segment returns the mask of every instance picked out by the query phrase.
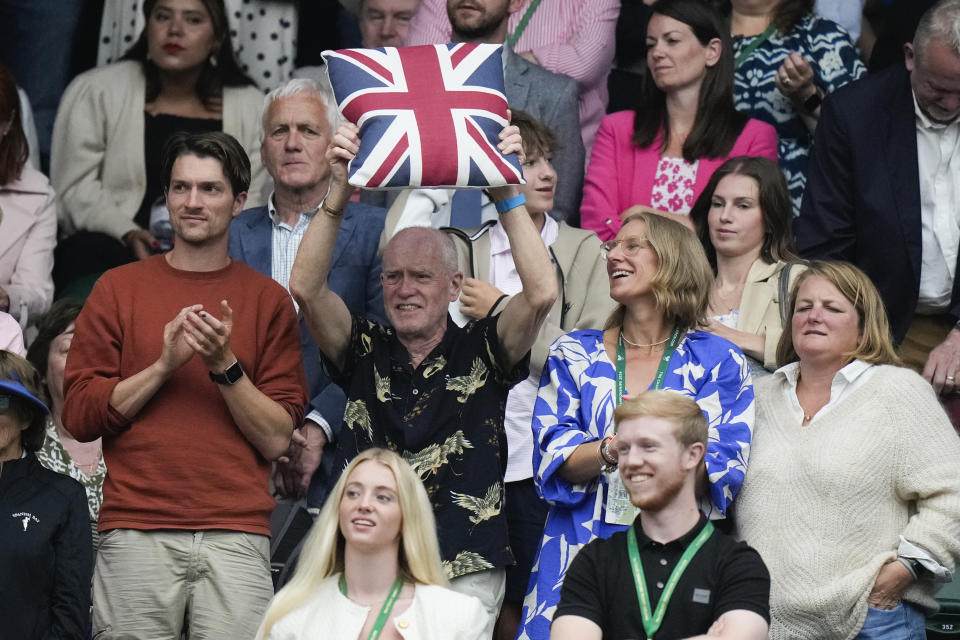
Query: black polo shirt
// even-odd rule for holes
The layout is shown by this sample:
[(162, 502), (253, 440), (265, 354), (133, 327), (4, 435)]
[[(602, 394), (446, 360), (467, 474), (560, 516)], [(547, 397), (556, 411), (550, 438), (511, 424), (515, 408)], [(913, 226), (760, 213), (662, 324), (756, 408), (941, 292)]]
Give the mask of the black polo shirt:
[[(674, 639), (704, 634), (721, 615), (729, 611), (741, 609), (756, 612), (769, 622), (770, 577), (760, 555), (749, 546), (715, 530), (691, 561), (676, 587), (655, 638)], [(602, 628), (604, 640), (638, 640), (647, 638), (644, 630), (627, 548), (628, 530), (613, 534), (610, 538), (594, 540), (581, 549), (567, 570), (554, 620), (563, 615), (572, 615), (590, 619)], [(683, 536), (665, 545), (649, 540), (640, 527), (640, 515), (634, 522), (651, 608), (654, 612), (670, 575), (683, 553), (707, 522), (702, 514), (699, 523)]]
[(503, 506), (503, 481), (507, 455), (503, 413), (509, 389), (528, 375), (529, 354), (509, 371), (504, 371), (502, 350), (497, 333), (497, 316), (472, 322), (462, 328), (447, 317), (447, 329), (439, 345), (414, 369), (410, 363), (410, 356), (393, 329), (355, 316), (343, 371), (337, 372), (326, 362), (331, 378), (345, 390), (347, 397), (343, 426), (338, 438), (336, 468), (341, 468), (361, 451), (374, 446), (389, 448), (401, 454), (421, 477), (434, 508), (442, 559), (449, 578), (513, 564)]

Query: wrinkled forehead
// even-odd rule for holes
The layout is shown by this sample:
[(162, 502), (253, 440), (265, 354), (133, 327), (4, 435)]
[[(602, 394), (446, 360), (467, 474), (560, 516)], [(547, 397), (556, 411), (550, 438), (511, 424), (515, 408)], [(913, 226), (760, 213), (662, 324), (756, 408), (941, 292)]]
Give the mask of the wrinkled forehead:
[(383, 271), (414, 270), (424, 270), (432, 272), (440, 272), (444, 270), (443, 249), (441, 243), (443, 239), (435, 230), (424, 228), (408, 228), (400, 231), (390, 240), (383, 254)]

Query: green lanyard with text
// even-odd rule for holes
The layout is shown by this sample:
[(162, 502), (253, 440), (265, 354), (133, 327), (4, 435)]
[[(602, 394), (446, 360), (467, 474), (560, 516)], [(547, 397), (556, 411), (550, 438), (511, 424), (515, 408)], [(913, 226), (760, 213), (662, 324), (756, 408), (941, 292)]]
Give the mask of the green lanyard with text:
[(776, 29), (772, 23), (752, 42), (746, 47), (735, 57), (734, 64), (735, 69), (739, 68), (742, 63), (760, 46), (769, 39)]
[[(621, 331), (618, 335), (616, 362), (616, 390), (615, 407), (620, 405), (626, 392), (625, 382), (626, 370), (626, 351)], [(654, 390), (661, 390), (669, 361), (679, 341), (680, 331), (676, 327), (671, 334), (664, 351), (652, 388)]]
[[(376, 640), (380, 635), (388, 619), (392, 609), (399, 596), (403, 586), (403, 581), (398, 577), (391, 588), (369, 634), (368, 640)], [(347, 598), (347, 586), (345, 577), (342, 573), (339, 580), (339, 590)]]
[(653, 640), (655, 633), (659, 630), (665, 615), (668, 604), (681, 577), (695, 555), (714, 532), (714, 526), (708, 520), (705, 526), (684, 552), (671, 574), (659, 599), (655, 613), (651, 612), (650, 600), (646, 588), (646, 583), (636, 537), (635, 525), (631, 525), (627, 533), (628, 551), (634, 580), (641, 613), (642, 623), (648, 640)]

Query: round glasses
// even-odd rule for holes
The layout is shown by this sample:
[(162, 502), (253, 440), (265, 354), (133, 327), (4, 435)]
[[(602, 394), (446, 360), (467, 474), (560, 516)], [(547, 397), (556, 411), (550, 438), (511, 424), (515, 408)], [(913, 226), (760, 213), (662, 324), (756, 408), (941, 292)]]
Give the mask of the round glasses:
[(643, 237), (632, 237), (623, 239), (607, 241), (601, 244), (601, 250), (600, 248), (601, 257), (604, 261), (608, 260), (611, 252), (618, 247), (625, 257), (635, 257), (640, 250), (649, 246), (649, 241)]

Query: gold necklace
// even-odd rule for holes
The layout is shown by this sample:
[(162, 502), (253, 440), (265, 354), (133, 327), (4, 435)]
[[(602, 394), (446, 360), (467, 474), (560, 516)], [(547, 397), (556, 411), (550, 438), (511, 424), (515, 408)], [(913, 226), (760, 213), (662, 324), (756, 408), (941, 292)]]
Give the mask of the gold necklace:
[(660, 341), (648, 344), (643, 344), (635, 343), (631, 341), (626, 337), (621, 329), (620, 335), (625, 343), (632, 347), (639, 348), (648, 348), (661, 345), (667, 342), (669, 336)]

